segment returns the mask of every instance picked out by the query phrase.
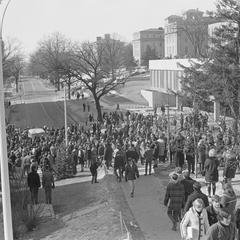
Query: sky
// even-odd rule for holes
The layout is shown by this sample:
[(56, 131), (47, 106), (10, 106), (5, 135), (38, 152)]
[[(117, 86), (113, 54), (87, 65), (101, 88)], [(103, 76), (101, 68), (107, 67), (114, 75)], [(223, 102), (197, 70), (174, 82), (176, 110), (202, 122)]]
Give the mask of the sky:
[[(198, 9), (203, 11), (216, 9), (215, 4), (217, 0), (11, 0), (4, 19), (3, 30), (3, 39), (7, 38), (16, 39), (20, 41), (26, 54), (28, 54), (36, 50), (38, 42), (54, 32), (62, 32), (66, 37), (76, 41), (94, 41), (97, 36), (102, 36), (106, 33), (112, 34), (116, 33), (121, 36), (121, 39), (130, 42), (134, 32), (150, 28), (164, 27), (164, 19), (173, 14), (181, 15), (185, 11), (189, 9)], [(4, 4), (7, 0), (3, 0), (3, 2), (0, 6), (0, 13), (1, 15)]]

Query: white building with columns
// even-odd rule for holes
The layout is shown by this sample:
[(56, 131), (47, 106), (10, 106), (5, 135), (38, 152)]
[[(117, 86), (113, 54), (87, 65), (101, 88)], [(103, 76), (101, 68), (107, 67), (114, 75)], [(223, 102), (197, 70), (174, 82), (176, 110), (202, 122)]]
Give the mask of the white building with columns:
[[(163, 105), (168, 105), (171, 107), (175, 107), (179, 109), (181, 105), (181, 98), (177, 93), (181, 92), (182, 88), (181, 83), (182, 77), (184, 73), (184, 69), (180, 65), (187, 67), (191, 67), (191, 62), (196, 62), (199, 60), (191, 58), (193, 59), (175, 59), (153, 60), (149, 60), (150, 80), (150, 85), (148, 89), (141, 90), (141, 94), (147, 101), (150, 107), (154, 108), (156, 107), (160, 107)], [(220, 113), (220, 104), (212, 99), (214, 103), (214, 116), (215, 122), (218, 118)]]
[[(159, 107), (163, 105), (169, 105), (173, 107), (179, 107), (180, 103), (179, 100), (180, 100), (177, 94), (181, 89), (181, 78), (184, 73), (183, 67), (182, 69), (179, 64), (189, 67), (190, 66), (190, 59), (165, 59), (163, 60), (150, 60), (149, 64), (150, 76), (150, 85), (149, 89), (140, 90), (142, 95), (148, 102), (150, 107)], [(192, 61), (196, 59), (191, 59)]]

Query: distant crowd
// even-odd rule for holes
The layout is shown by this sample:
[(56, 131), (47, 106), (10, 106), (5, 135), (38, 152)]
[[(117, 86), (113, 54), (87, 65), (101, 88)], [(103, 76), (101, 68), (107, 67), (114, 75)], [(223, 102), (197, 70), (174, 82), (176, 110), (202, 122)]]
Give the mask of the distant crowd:
[[(66, 155), (74, 175), (77, 171), (78, 163), (82, 172), (89, 167), (92, 175), (92, 183), (98, 183), (97, 170), (100, 165), (106, 166), (106, 170), (113, 168), (116, 178), (120, 183), (123, 179), (131, 184), (130, 197), (134, 197), (135, 181), (139, 176), (138, 168), (139, 164), (145, 165), (145, 175), (152, 174), (153, 169), (164, 163), (169, 159), (171, 166), (177, 167), (178, 171), (171, 175), (171, 182), (168, 187), (164, 203), (168, 206), (168, 214), (173, 223), (173, 230), (175, 230), (177, 222), (182, 219), (183, 232), (182, 236), (186, 239), (202, 239), (208, 228), (198, 233), (198, 238), (186, 238), (191, 218), (180, 214), (184, 212), (188, 213), (194, 204), (199, 221), (202, 212), (197, 210), (197, 205), (208, 207), (208, 199), (218, 199), (215, 194), (218, 177), (219, 166), (223, 166), (224, 188), (229, 187), (238, 167), (239, 151), (239, 145), (230, 132), (219, 128), (218, 132), (211, 131), (208, 125), (208, 116), (196, 113), (185, 116), (181, 115), (178, 123), (176, 118), (170, 128), (170, 133), (167, 132), (168, 126), (164, 108), (162, 114), (144, 115), (140, 113), (116, 111), (103, 113), (103, 123), (95, 120), (93, 114), (89, 114), (86, 123), (68, 126), (68, 145), (66, 149)], [(46, 202), (51, 204), (51, 190), (54, 186), (54, 175), (57, 174), (56, 169), (62, 149), (65, 147), (65, 128), (54, 128), (43, 126), (44, 134), (32, 138), (28, 136), (28, 129), (20, 129), (13, 126), (7, 126), (7, 138), (9, 165), (10, 174), (14, 175), (17, 169), (21, 169), (22, 176), (27, 176), (33, 203), (38, 203), (38, 190), (41, 185), (37, 171), (40, 167), (43, 173), (44, 179), (41, 184), (45, 186), (46, 194)], [(200, 189), (199, 185), (189, 177), (197, 171), (206, 178), (208, 196), (201, 201), (199, 195), (194, 199), (188, 200), (194, 190)], [(89, 105), (84, 105), (84, 111), (89, 110)], [(185, 178), (180, 181), (182, 175)]]

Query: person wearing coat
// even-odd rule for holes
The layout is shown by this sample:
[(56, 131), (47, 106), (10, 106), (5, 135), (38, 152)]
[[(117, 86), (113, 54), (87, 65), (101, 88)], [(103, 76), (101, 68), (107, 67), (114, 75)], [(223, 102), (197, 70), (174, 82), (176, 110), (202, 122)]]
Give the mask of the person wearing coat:
[(179, 180), (179, 176), (178, 174), (174, 172), (175, 173), (170, 174), (170, 182), (168, 183), (165, 195), (164, 201), (164, 205), (168, 207), (167, 213), (169, 217), (173, 224), (172, 230), (175, 231), (177, 230), (177, 221), (178, 223), (181, 217), (181, 211), (184, 205), (185, 195), (184, 187)]
[(135, 183), (136, 178), (139, 178), (139, 172), (137, 166), (134, 161), (133, 159), (129, 158), (128, 161), (128, 163), (125, 170), (125, 176), (127, 181), (129, 181), (131, 189), (131, 194), (129, 195), (133, 198), (134, 197)]
[(190, 195), (189, 196), (185, 205), (184, 212), (185, 213), (191, 208), (194, 201), (198, 198), (202, 199), (204, 203), (204, 207), (210, 206), (209, 205), (208, 197), (203, 193), (202, 194), (201, 188), (201, 184), (199, 182), (195, 182), (193, 185), (193, 189), (194, 189), (193, 193)]
[(108, 142), (105, 147), (104, 150), (104, 159), (106, 162), (107, 169), (109, 169), (110, 165), (111, 166), (113, 154), (113, 150), (111, 146), (110, 142)]
[(227, 182), (231, 182), (232, 178), (236, 177), (235, 176), (236, 171), (237, 167), (237, 159), (235, 154), (230, 150), (231, 151), (227, 151), (224, 155), (225, 161), (223, 173), (224, 181)]
[(201, 240), (205, 239), (205, 236), (209, 228), (209, 225), (207, 213), (205, 208), (204, 207), (204, 203), (202, 199), (198, 198), (194, 200), (193, 205), (186, 213), (183, 218), (180, 224), (180, 229), (181, 235), (184, 240)]
[(221, 208), (220, 201), (221, 200), (219, 196), (217, 195), (213, 195), (211, 198), (211, 205), (209, 205), (206, 209), (208, 216), (209, 224), (210, 226), (218, 222), (218, 214)]
[(235, 225), (231, 220), (231, 214), (227, 213), (227, 212), (221, 209), (218, 213), (218, 222), (214, 224), (209, 228), (205, 237), (205, 240), (235, 240), (236, 233), (236, 229)]
[(189, 195), (193, 193), (194, 189), (193, 190), (193, 185), (196, 181), (191, 178), (190, 176), (190, 172), (188, 170), (184, 170), (182, 173), (183, 179), (181, 181), (182, 185), (183, 184), (185, 192), (185, 201), (184, 206), (187, 201)]
[(153, 158), (153, 150), (154, 146), (153, 144), (151, 148), (149, 142), (146, 147), (146, 149), (143, 156), (144, 156), (145, 160), (145, 175), (146, 177), (148, 170), (148, 166), (149, 168), (149, 175), (151, 175), (151, 171)]
[(223, 194), (221, 198), (221, 204), (222, 208), (232, 216), (232, 221), (236, 220), (235, 219), (235, 209), (237, 201), (237, 197), (232, 187), (231, 183), (223, 183), (222, 187), (224, 191), (223, 190)]
[(28, 186), (30, 189), (31, 194), (31, 198), (32, 204), (38, 204), (38, 191), (41, 185), (40, 180), (39, 174), (37, 172), (37, 167), (34, 163), (31, 167), (31, 171), (28, 175), (27, 180)]
[(218, 170), (219, 162), (217, 158), (216, 157), (216, 151), (215, 149), (211, 149), (209, 152), (209, 157), (206, 159), (204, 167), (205, 176), (205, 180), (207, 185), (208, 196), (210, 199), (211, 195), (211, 187), (212, 189), (212, 195), (215, 195), (216, 189), (216, 183), (217, 183), (219, 179)]

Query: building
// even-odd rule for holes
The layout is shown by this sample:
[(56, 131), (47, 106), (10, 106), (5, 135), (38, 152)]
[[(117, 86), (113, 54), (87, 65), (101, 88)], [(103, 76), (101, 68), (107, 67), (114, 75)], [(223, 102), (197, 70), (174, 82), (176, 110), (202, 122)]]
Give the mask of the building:
[[(150, 85), (149, 89), (140, 90), (142, 95), (148, 102), (150, 107), (159, 107), (163, 105), (168, 105), (174, 107), (179, 107), (180, 103), (180, 100), (177, 94), (181, 89), (181, 77), (183, 76), (184, 70), (178, 65), (180, 64), (189, 67), (190, 65), (190, 60), (188, 59), (165, 59), (161, 60), (152, 60), (149, 62), (150, 78)], [(192, 61), (198, 61), (195, 59), (191, 59)]]
[(148, 60), (151, 59), (160, 59), (164, 57), (164, 30), (163, 28), (159, 28), (157, 29), (149, 29), (140, 31), (133, 34), (133, 55), (135, 59), (138, 63), (140, 65), (148, 65)]
[(213, 19), (204, 16), (202, 11), (200, 11), (197, 9), (191, 9), (182, 14), (184, 16), (172, 15), (165, 19), (165, 25), (164, 27), (165, 31), (164, 35), (165, 41), (165, 58), (192, 58), (199, 57), (200, 53), (205, 54), (207, 50), (208, 38), (208, 24), (213, 22)]

